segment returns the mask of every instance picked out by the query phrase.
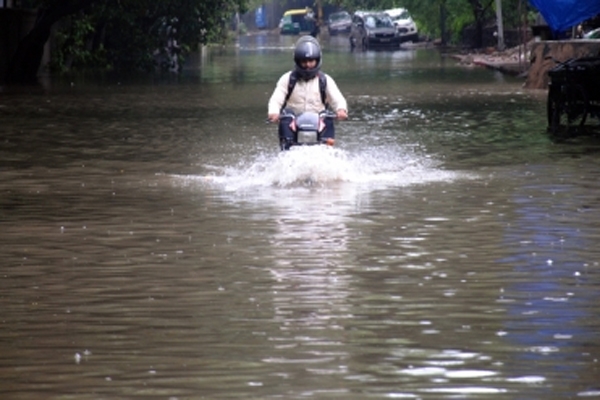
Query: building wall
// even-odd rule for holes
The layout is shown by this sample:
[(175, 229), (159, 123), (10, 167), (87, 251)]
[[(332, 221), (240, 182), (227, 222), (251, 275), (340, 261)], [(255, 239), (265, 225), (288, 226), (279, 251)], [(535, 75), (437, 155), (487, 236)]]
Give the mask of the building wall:
[(31, 29), (35, 22), (36, 15), (35, 11), (6, 8), (0, 8), (0, 79), (4, 78), (8, 69), (9, 62), (17, 48), (19, 42)]
[(565, 61), (571, 58), (590, 57), (600, 57), (600, 40), (594, 40), (576, 39), (574, 40), (552, 41), (543, 41), (532, 44), (530, 63), (527, 79), (525, 83), (525, 87), (531, 89), (547, 89), (549, 81), (548, 71), (557, 64), (550, 57), (560, 61)]

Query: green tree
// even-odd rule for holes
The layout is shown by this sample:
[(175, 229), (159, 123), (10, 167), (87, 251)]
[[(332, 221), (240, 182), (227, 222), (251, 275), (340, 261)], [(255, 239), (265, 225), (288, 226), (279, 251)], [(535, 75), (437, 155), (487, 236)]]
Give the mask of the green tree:
[(58, 59), (55, 64), (64, 68), (70, 65), (119, 69), (150, 69), (154, 67), (157, 58), (169, 43), (174, 45), (170, 49), (179, 60), (198, 45), (218, 40), (231, 17), (237, 12), (245, 12), (250, 0), (42, 0), (38, 0), (38, 16), (34, 27), (21, 41), (10, 63), (6, 80), (10, 82), (35, 82), (43, 53), (43, 48), (49, 37), (51, 29), (60, 21)]

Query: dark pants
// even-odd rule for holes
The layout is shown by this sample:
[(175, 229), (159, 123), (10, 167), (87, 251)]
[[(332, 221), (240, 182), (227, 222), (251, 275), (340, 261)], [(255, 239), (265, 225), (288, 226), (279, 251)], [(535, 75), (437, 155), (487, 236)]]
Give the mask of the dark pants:
[[(294, 141), (294, 133), (290, 128), (290, 124), (293, 118), (292, 116), (281, 116), (280, 119), (278, 132), (281, 145), (282, 149), (287, 150)], [(325, 129), (322, 134), (321, 137), (322, 140), (329, 138), (335, 138), (334, 120), (327, 118), (325, 120)], [(293, 113), (288, 110), (284, 110), (289, 114)]]

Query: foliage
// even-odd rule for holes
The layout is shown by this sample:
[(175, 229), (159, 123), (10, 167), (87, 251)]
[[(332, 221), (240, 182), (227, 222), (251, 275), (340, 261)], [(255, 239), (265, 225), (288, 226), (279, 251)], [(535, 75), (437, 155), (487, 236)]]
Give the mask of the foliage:
[[(225, 40), (228, 22), (236, 12), (244, 12), (249, 0), (108, 0), (98, 1), (62, 22), (57, 34), (59, 47), (56, 52), (58, 57), (53, 60), (53, 68), (60, 70), (71, 68), (95, 68), (125, 70), (153, 70), (158, 64), (167, 67), (183, 62), (185, 56), (202, 44), (215, 43)], [(43, 0), (46, 5), (65, 0)]]
[(55, 34), (55, 47), (52, 53), (52, 59), (50, 65), (51, 70), (63, 72), (73, 65), (78, 65), (99, 64), (104, 58), (104, 54), (99, 51), (93, 53), (87, 49), (87, 38), (94, 33), (93, 20), (88, 16), (82, 15), (78, 18), (68, 17), (64, 30), (58, 30)]
[(388, 9), (396, 7), (395, 3), (398, 3), (393, 0), (341, 0), (333, 3), (340, 6), (346, 9), (353, 10), (367, 10)]

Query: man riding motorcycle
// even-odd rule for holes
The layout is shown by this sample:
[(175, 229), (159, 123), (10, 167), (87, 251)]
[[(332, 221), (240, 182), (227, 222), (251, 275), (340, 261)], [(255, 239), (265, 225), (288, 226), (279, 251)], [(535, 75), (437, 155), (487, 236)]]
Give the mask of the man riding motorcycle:
[[(318, 41), (313, 36), (303, 36), (297, 41), (294, 51), (294, 59), (295, 65), (294, 69), (283, 74), (279, 79), (268, 103), (268, 121), (273, 122), (279, 122), (279, 137), (282, 144), (282, 148), (287, 149), (293, 144), (294, 137), (290, 127), (288, 118), (279, 119), (281, 114), (292, 113), (296, 115), (309, 111), (318, 113), (329, 108), (335, 111), (337, 119), (342, 120), (347, 119), (347, 102), (335, 82), (331, 77), (320, 70), (322, 59), (321, 49)], [(329, 139), (333, 140), (335, 136), (333, 120), (325, 119), (326, 129), (322, 136), (323, 140)]]

